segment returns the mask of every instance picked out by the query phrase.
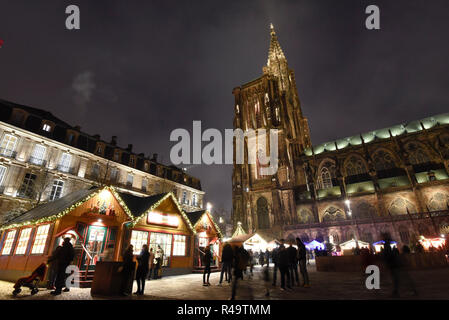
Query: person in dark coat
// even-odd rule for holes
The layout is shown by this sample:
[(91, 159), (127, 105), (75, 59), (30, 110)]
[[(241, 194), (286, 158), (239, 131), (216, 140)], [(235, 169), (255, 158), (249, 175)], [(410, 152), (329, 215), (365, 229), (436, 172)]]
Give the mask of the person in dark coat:
[(130, 285), (130, 281), (132, 284), (132, 280), (134, 276), (134, 266), (133, 257), (134, 259), (133, 250), (133, 245), (129, 245), (129, 246), (125, 251), (122, 256), (123, 260), (123, 264), (121, 268), (122, 278), (121, 294), (125, 296), (127, 296), (130, 294), (129, 289)]
[(225, 280), (229, 283), (231, 282), (232, 278), (232, 273), (233, 251), (231, 245), (228, 243), (226, 243), (223, 248), (222, 251), (222, 269), (221, 269), (219, 285), (221, 285), (221, 284), (223, 280), (223, 274), (225, 274)]
[[(66, 270), (72, 261), (75, 255), (75, 252), (73, 246), (70, 241), (70, 238), (65, 238), (62, 246), (57, 252), (55, 257), (55, 261), (57, 265), (57, 274), (55, 283), (56, 289), (50, 293), (53, 295), (61, 295), (62, 289), (65, 285), (66, 275)], [(63, 291), (69, 291), (68, 287), (67, 288)]]
[(289, 270), (291, 282), (291, 286), (293, 286), (295, 281), (295, 279), (298, 286), (299, 286), (298, 268), (298, 264), (297, 249), (294, 247), (292, 241), (287, 249), (289, 261)]
[(46, 264), (49, 264), (48, 275), (48, 280), (47, 289), (51, 290), (55, 290), (56, 289), (55, 282), (56, 284), (57, 270), (57, 261), (56, 263), (57, 252), (63, 247), (60, 245), (56, 247), (56, 248), (48, 259)]
[(273, 270), (273, 281), (272, 285), (276, 287), (278, 268), (279, 270), (279, 252), (280, 248), (278, 247), (276, 248), (274, 248), (272, 252), (272, 261), (274, 265)]
[(140, 253), (138, 257), (137, 258), (138, 265), (136, 273), (136, 278), (138, 290), (133, 294), (142, 295), (144, 294), (145, 283), (149, 270), (149, 264), (150, 254), (148, 250), (148, 246), (147, 245), (143, 245)]
[[(204, 255), (203, 260), (204, 258), (203, 265), (204, 263), (203, 282), (203, 286), (210, 286), (209, 277), (210, 279), (211, 267), (211, 263), (213, 259), (212, 252), (211, 254), (210, 246), (206, 246), (204, 254), (203, 252), (202, 252)], [(207, 276), (207, 282), (206, 279), (206, 274)]]
[(279, 256), (278, 260), (279, 268), (281, 275), (281, 290), (285, 290), (286, 282), (288, 287), (286, 288), (291, 289), (290, 283), (291, 283), (290, 275), (289, 270), (289, 255), (287, 250), (284, 245), (284, 241), (285, 240), (281, 239), (281, 244), (279, 248)]
[(236, 247), (234, 253), (234, 276), (232, 285), (232, 289), (231, 300), (235, 300), (236, 293), (237, 289), (238, 279), (242, 279), (243, 281), (243, 272), (246, 268), (249, 262), (249, 255), (247, 251), (242, 246), (238, 247)]
[(307, 287), (306, 288), (310, 287), (309, 283), (309, 279), (307, 269), (306, 263), (307, 261), (307, 251), (305, 246), (301, 239), (297, 237), (296, 241), (298, 248), (298, 259), (300, 272), (302, 276), (303, 282), (303, 287)]

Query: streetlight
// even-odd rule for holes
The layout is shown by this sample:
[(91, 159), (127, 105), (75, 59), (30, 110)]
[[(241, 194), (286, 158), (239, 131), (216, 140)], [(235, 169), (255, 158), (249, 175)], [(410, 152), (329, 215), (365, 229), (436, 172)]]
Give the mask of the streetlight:
[(210, 212), (212, 208), (212, 205), (209, 201), (206, 206), (208, 212), (209, 211)]

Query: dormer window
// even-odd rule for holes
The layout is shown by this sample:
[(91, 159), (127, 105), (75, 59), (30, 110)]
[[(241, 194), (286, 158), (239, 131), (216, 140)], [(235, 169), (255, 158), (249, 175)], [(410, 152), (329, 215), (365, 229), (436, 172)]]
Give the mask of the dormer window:
[(135, 162), (135, 158), (134, 157), (130, 157), (130, 166), (134, 166)]
[(103, 155), (104, 147), (105, 146), (101, 143), (97, 143), (96, 152), (96, 154), (101, 155)]
[(121, 151), (117, 150), (114, 152), (114, 161), (118, 161), (117, 162), (120, 160), (120, 152)]
[(47, 132), (51, 132), (51, 126), (48, 124), (44, 124), (42, 128), (43, 131)]

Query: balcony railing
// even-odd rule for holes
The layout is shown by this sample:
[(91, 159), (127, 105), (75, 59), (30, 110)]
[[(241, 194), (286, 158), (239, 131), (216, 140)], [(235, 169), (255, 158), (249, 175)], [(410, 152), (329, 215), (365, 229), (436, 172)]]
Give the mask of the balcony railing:
[(0, 155), (6, 157), (15, 159), (17, 155), (17, 152), (13, 150), (4, 148), (0, 148)]
[(28, 161), (29, 163), (39, 166), (46, 166), (47, 161), (41, 158), (37, 158), (32, 156), (31, 155)]
[(66, 173), (74, 174), (76, 170), (74, 169), (76, 168), (68, 166), (62, 165), (58, 165), (57, 168), (58, 171)]
[(301, 229), (320, 228), (334, 226), (342, 226), (354, 224), (369, 224), (374, 223), (389, 222), (389, 223), (398, 221), (423, 219), (427, 219), (430, 217), (434, 217), (449, 216), (449, 210), (441, 210), (443, 211), (438, 211), (417, 213), (388, 216), (377, 217), (358, 219), (357, 218), (353, 219), (349, 218), (349, 219), (329, 221), (316, 223), (300, 224), (285, 226), (284, 227), (285, 230)]

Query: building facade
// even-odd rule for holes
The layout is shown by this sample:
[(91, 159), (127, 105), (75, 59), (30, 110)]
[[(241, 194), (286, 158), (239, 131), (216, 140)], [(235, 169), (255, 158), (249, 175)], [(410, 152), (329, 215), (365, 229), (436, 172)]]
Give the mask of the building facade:
[[(261, 77), (234, 89), (234, 129), (250, 130), (265, 129), (279, 129), (279, 167), (277, 173), (271, 176), (260, 175), (260, 163), (250, 164), (234, 164), (233, 177), (233, 206), (232, 217), (234, 228), (240, 221), (245, 231), (268, 230), (278, 237), (300, 237), (306, 241), (315, 239), (336, 244), (353, 238), (371, 242), (379, 240), (381, 233), (386, 232), (401, 243), (408, 244), (412, 238), (420, 235), (429, 236), (447, 233), (449, 221), (449, 114), (440, 115), (325, 143), (312, 147), (307, 119), (302, 112), (293, 71), (289, 68), (273, 27), (271, 26), (271, 38), (267, 64)], [(249, 150), (246, 136), (245, 157), (251, 152), (259, 153), (259, 149)]]
[(139, 196), (145, 196), (167, 192), (172, 192), (187, 212), (201, 209), (204, 195), (199, 179), (191, 176), (175, 166), (167, 166), (157, 162), (157, 153), (150, 158), (141, 153), (133, 153), (131, 144), (126, 148), (122, 148), (117, 145), (117, 137), (113, 137), (109, 142), (101, 139), (99, 135), (92, 136), (81, 131), (79, 126), (72, 126), (57, 118), (47, 111), (0, 100), (0, 220), (4, 220), (11, 212), (16, 213), (25, 211), (41, 203), (54, 200), (77, 190), (94, 185), (114, 185), (117, 190)]

